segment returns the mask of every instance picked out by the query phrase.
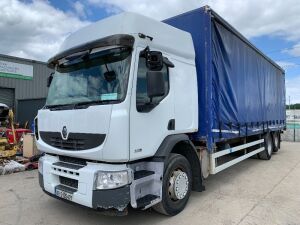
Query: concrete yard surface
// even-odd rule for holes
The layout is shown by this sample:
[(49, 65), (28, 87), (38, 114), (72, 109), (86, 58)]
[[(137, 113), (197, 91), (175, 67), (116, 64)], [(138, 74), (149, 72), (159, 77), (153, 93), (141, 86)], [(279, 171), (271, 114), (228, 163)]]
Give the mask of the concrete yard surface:
[(124, 217), (115, 217), (105, 216), (95, 211), (73, 205), (54, 199), (43, 193), (38, 184), (38, 170), (8, 175), (0, 176), (0, 225), (81, 225), (122, 224), (126, 225), (137, 224), (149, 225), (160, 224), (180, 225), (187, 224), (201, 224), (205, 225), (216, 224), (228, 225), (232, 224), (251, 225), (275, 224), (282, 225), (300, 225), (300, 143), (282, 143), (282, 147), (277, 154), (273, 154), (271, 161), (266, 161), (255, 159), (249, 159), (218, 174), (210, 177), (205, 181), (206, 191), (201, 193), (193, 192), (185, 210), (174, 218), (161, 215), (151, 210), (143, 211), (129, 210), (129, 215)]

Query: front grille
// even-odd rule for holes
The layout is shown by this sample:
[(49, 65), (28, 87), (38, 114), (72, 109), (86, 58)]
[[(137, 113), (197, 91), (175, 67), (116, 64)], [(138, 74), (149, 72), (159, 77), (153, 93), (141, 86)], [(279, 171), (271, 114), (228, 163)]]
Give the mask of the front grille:
[(79, 165), (86, 166), (87, 164), (86, 160), (82, 159), (76, 158), (65, 156), (59, 156), (59, 160), (62, 162), (70, 163), (71, 164), (75, 164)]
[(73, 179), (60, 176), (59, 177), (60, 183), (63, 185), (68, 186), (73, 188), (78, 189), (78, 180)]
[(104, 134), (78, 133), (69, 133), (68, 138), (67, 140), (62, 139), (61, 134), (60, 132), (48, 132), (40, 131), (40, 136), (43, 141), (49, 145), (59, 149), (71, 151), (80, 151), (94, 148), (99, 146), (104, 142), (106, 135)]
[(84, 140), (80, 139), (73, 139), (69, 138), (68, 140), (64, 140), (58, 137), (53, 137), (51, 138), (50, 139), (50, 145), (57, 148), (67, 150), (84, 150), (84, 146), (85, 144)]

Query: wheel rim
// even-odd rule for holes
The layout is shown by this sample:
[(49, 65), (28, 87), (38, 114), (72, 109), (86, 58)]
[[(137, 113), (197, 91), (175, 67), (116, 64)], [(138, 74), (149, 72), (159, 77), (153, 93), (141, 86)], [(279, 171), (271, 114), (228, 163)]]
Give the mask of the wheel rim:
[(269, 155), (273, 154), (272, 153), (272, 145), (271, 138), (268, 138), (267, 145), (267, 150)]
[(170, 198), (174, 201), (184, 199), (188, 192), (189, 186), (189, 182), (188, 177), (186, 173), (179, 169), (175, 170), (174, 170), (171, 175), (169, 181), (169, 186), (168, 193)]
[(278, 136), (276, 133), (274, 136), (274, 144), (276, 148), (278, 147), (279, 139), (278, 140)]

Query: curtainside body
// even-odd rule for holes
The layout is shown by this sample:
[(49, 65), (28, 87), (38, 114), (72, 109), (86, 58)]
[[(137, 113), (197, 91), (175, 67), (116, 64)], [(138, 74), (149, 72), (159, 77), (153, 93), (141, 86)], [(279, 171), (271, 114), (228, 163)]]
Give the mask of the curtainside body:
[(188, 32), (192, 35), (196, 56), (195, 60), (196, 64), (198, 88), (199, 126), (199, 131), (191, 136), (195, 140), (202, 140), (207, 142), (208, 150), (212, 153), (214, 143), (234, 138), (256, 135), (268, 131), (279, 131), (284, 129), (286, 117), (285, 110), (285, 73), (282, 68), (266, 56), (230, 25), (225, 21), (215, 12), (206, 6), (166, 20), (164, 22), (177, 28)]

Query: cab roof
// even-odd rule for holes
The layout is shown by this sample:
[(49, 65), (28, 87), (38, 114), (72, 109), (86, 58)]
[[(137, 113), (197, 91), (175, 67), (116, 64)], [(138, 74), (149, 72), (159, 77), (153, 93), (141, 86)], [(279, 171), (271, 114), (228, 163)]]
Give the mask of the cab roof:
[[(61, 46), (59, 54), (60, 56), (62, 52), (66, 52), (79, 46), (83, 46), (86, 44), (95, 42), (107, 37), (117, 35), (130, 35), (135, 37), (135, 45), (138, 45), (140, 41), (143, 42), (148, 41), (150, 46), (154, 46), (154, 48), (181, 56), (188, 59), (194, 59), (195, 57), (194, 48), (191, 35), (189, 33), (173, 27), (164, 23), (135, 13), (126, 12), (99, 21), (81, 29), (68, 36)], [(149, 38), (143, 38), (143, 41), (139, 33), (153, 38), (152, 42)]]

